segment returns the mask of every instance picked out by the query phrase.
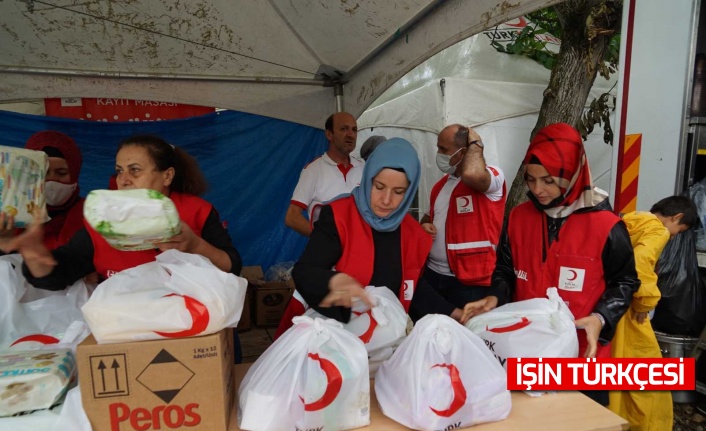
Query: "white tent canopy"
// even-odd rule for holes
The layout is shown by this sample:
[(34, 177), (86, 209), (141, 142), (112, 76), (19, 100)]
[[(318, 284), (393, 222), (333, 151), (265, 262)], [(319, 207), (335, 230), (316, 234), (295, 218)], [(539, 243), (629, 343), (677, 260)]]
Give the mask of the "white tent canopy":
[(93, 2), (74, 0), (4, 0), (0, 5), (0, 103), (50, 97), (98, 97), (155, 100), (215, 106), (263, 115), (318, 127), (335, 108), (334, 83), (342, 82), (343, 107), (356, 116), (398, 79), (430, 56), (455, 43), (496, 24), (555, 3), (560, 0), (518, 0), (512, 3), (498, 0), (341, 0), (323, 1), (301, 0), (206, 0), (198, 2), (183, 0), (144, 0)]
[[(422, 213), (428, 210), (428, 199), (432, 186), (443, 175), (436, 166), (435, 159), (437, 134), (447, 125), (457, 123), (473, 126), (485, 143), (484, 153), (487, 163), (500, 167), (505, 174), (508, 187), (512, 182), (526, 150), (531, 132), (536, 123), (544, 92), (549, 82), (550, 71), (534, 61), (524, 57), (497, 52), (490, 44), (492, 39), (507, 38), (510, 32), (515, 32), (527, 23), (523, 17), (470, 37), (442, 51), (416, 67), (388, 89), (358, 119), (358, 142), (362, 144), (369, 136), (402, 137), (412, 142), (420, 157), (423, 172), (419, 190), (420, 199), (419, 208)], [(609, 189), (612, 150), (602, 141), (603, 130), (598, 126), (584, 143), (597, 187)], [(587, 102), (612, 89), (615, 79), (608, 81), (598, 76)], [(558, 40), (549, 37), (549, 48), (558, 51)]]

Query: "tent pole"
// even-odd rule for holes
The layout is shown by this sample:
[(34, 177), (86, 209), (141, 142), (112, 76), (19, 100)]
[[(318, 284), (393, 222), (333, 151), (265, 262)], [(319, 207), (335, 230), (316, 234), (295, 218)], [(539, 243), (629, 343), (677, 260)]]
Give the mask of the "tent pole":
[(182, 74), (158, 74), (127, 72), (108, 72), (86, 71), (59, 69), (28, 67), (0, 66), (0, 74), (9, 73), (62, 76), (75, 77), (97, 78), (142, 79), (171, 80), (196, 81), (229, 82), (244, 83), (300, 85), (323, 86), (324, 82), (318, 79), (292, 78), (268, 77), (252, 77), (200, 75)]
[(334, 84), (334, 92), (336, 103), (336, 112), (342, 112), (344, 107), (343, 98), (343, 86), (344, 85), (339, 82)]

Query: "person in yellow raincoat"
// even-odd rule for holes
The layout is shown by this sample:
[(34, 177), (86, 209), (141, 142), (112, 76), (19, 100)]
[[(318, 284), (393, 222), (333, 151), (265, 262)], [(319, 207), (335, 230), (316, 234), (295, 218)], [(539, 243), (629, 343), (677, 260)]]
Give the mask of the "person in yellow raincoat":
[[(653, 205), (649, 212), (633, 212), (623, 215), (623, 220), (627, 227), (634, 250), (636, 268), (641, 284), (640, 288), (633, 296), (630, 308), (617, 325), (615, 335), (611, 344), (613, 358), (660, 358), (661, 354), (657, 340), (648, 318), (648, 312), (655, 308), (661, 296), (657, 283), (658, 277), (655, 271), (655, 265), (663, 249), (671, 237), (692, 227), (698, 221), (698, 214), (694, 203), (688, 198), (680, 196), (672, 196), (661, 200)], [(648, 431), (660, 431), (671, 430), (673, 425), (673, 405), (670, 391), (611, 391), (609, 395), (609, 409), (629, 421), (631, 430)]]

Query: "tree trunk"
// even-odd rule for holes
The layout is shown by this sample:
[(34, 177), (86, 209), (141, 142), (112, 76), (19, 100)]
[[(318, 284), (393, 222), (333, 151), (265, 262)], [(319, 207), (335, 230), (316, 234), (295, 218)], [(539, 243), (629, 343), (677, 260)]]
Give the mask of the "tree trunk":
[[(556, 9), (562, 28), (562, 39), (556, 64), (552, 70), (549, 85), (545, 91), (537, 122), (530, 137), (530, 141), (539, 130), (547, 125), (560, 122), (566, 123), (576, 127), (584, 110), (587, 98), (597, 73), (597, 67), (602, 61), (612, 34), (599, 35), (589, 40), (586, 22), (593, 8), (605, 1), (599, 0), (568, 0), (557, 5)], [(512, 208), (527, 200), (527, 190), (524, 178), (524, 167), (520, 165), (509, 192), (506, 208), (506, 217)], [(620, 29), (620, 12), (617, 16), (602, 16), (607, 20), (601, 25), (605, 29)]]

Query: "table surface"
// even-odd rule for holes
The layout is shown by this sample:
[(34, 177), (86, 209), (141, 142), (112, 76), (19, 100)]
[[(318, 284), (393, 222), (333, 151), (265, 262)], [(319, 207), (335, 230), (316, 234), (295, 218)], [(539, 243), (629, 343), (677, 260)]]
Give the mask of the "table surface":
[[(512, 409), (507, 419), (497, 422), (480, 424), (465, 429), (476, 431), (506, 431), (513, 430), (534, 431), (608, 431), (629, 430), (628, 422), (579, 392), (565, 391), (544, 395), (540, 397), (531, 397), (523, 392), (512, 391)], [(374, 385), (371, 379), (371, 425), (357, 430), (378, 430), (393, 431), (410, 429), (386, 417), (381, 411), (374, 392)], [(234, 376), (236, 395), (240, 384), (251, 364), (240, 364), (235, 366)], [(237, 422), (237, 410), (234, 408), (231, 414), (229, 431), (240, 431)]]

